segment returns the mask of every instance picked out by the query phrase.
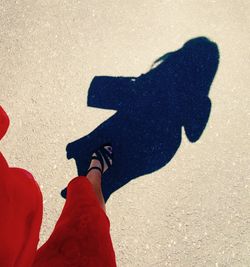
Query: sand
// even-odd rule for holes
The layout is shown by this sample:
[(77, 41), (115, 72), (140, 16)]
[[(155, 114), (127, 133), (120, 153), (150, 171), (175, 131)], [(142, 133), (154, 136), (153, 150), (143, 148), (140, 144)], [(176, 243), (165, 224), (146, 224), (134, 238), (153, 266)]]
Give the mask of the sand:
[(169, 164), (157, 172), (138, 178), (114, 193), (107, 203), (107, 210), (111, 223), (111, 233), (116, 253), (118, 266), (126, 267), (197, 266), (250, 266), (250, 149), (249, 145), (250, 125), (249, 85), (250, 41), (250, 1), (196, 1), (192, 0), (186, 1), (119, 1), (65, 1), (53, 0), (34, 1), (28, 0), (12, 1), (2, 0), (0, 4), (0, 103), (5, 109), (11, 120), (10, 129), (1, 143), (1, 149), (11, 165), (27, 169), (36, 177), (44, 196), (44, 216), (41, 233), (40, 245), (48, 238), (62, 209), (64, 202), (59, 193), (77, 172), (73, 160), (67, 161), (65, 150), (66, 144), (88, 133), (116, 112), (86, 107), (86, 102), (89, 83), (95, 75), (136, 76), (147, 71), (154, 59), (167, 52), (180, 48), (187, 40), (199, 36), (206, 36), (218, 44), (221, 56), (219, 68), (211, 88), (212, 111), (207, 127), (200, 140), (192, 145), (183, 134), (182, 146)]

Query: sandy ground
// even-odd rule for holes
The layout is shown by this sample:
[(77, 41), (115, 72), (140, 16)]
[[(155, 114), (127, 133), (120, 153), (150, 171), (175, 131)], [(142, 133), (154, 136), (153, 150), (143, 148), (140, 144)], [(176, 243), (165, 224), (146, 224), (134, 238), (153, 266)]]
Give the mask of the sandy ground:
[(74, 162), (66, 159), (65, 148), (66, 144), (88, 133), (115, 112), (86, 107), (87, 90), (93, 75), (138, 75), (147, 70), (154, 59), (169, 51), (179, 48), (185, 41), (198, 36), (206, 36), (217, 42), (221, 55), (219, 69), (211, 89), (212, 111), (207, 128), (199, 141), (194, 144), (189, 143), (184, 134), (182, 144), (173, 160), (161, 170), (133, 181), (112, 195), (107, 204), (107, 208), (111, 223), (111, 232), (119, 266), (125, 267), (198, 266), (250, 266), (250, 148), (249, 144), (250, 124), (249, 86), (250, 40), (250, 8), (249, 1), (205, 0), (145, 1), (95, 0), (91, 1), (27, 0), (0, 0), (0, 102), (10, 116), (11, 126), (6, 136), (1, 143), (1, 149), (11, 165), (25, 168), (34, 174), (41, 187), (44, 199), (44, 215), (40, 245), (48, 238), (61, 211), (64, 201), (59, 195), (60, 191), (76, 173)]

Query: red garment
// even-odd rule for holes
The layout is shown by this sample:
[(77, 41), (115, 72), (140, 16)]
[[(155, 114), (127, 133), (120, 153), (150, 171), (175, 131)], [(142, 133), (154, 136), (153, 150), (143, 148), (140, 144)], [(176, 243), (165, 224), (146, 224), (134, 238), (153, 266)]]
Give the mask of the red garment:
[(8, 116), (3, 109), (1, 105), (0, 108), (0, 141), (5, 134), (9, 126), (9, 120)]
[[(102, 209), (89, 180), (85, 177), (78, 177), (72, 180), (68, 186), (67, 199), (61, 215), (49, 240), (36, 252), (39, 239), (39, 234), (42, 218), (42, 195), (38, 185), (32, 175), (25, 170), (18, 168), (10, 168), (1, 152), (0, 153), (0, 267), (67, 267), (116, 267), (115, 256), (110, 235), (110, 223), (108, 218)], [(0, 139), (4, 136), (9, 125), (9, 118), (0, 105)]]
[[(2, 153), (0, 151), (0, 267), (31, 267), (35, 256), (39, 239), (39, 234), (42, 218), (42, 195), (38, 185), (31, 174), (25, 170), (18, 168), (10, 168)], [(9, 125), (9, 118), (1, 106), (0, 107), (0, 140), (5, 134)]]
[(36, 252), (39, 239), (39, 234), (42, 218), (42, 195), (36, 182), (30, 173), (20, 168), (9, 168), (2, 154), (0, 152), (0, 232), (0, 266), (7, 267), (29, 267), (32, 265)]
[(110, 235), (110, 223), (108, 218), (100, 205), (90, 182), (86, 177), (81, 176), (73, 179), (68, 186), (67, 199), (61, 215), (56, 225), (52, 234), (48, 240), (38, 251), (33, 267), (60, 267), (64, 266), (73, 267), (115, 267), (116, 265), (114, 252)]

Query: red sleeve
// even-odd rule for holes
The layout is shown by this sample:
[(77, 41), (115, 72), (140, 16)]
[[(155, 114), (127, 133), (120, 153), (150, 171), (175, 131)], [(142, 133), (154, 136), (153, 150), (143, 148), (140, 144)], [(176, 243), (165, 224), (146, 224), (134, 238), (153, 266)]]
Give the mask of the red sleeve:
[(9, 126), (9, 120), (8, 116), (2, 107), (1, 105), (0, 107), (0, 140), (1, 140), (7, 131), (7, 130)]

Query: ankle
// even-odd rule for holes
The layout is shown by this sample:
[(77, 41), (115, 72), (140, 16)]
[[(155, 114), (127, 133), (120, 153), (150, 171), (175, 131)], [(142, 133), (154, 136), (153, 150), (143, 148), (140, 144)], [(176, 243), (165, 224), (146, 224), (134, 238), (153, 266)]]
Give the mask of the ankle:
[(95, 171), (96, 174), (97, 170), (101, 175), (108, 170), (108, 169), (112, 164), (112, 147), (110, 146), (104, 146), (100, 148), (98, 148), (100, 149), (93, 153), (91, 162), (86, 175), (87, 176), (89, 172)]
[(91, 169), (86, 176), (88, 178), (92, 179), (93, 177), (97, 179), (99, 178), (101, 180), (102, 175), (100, 171), (97, 169)]

